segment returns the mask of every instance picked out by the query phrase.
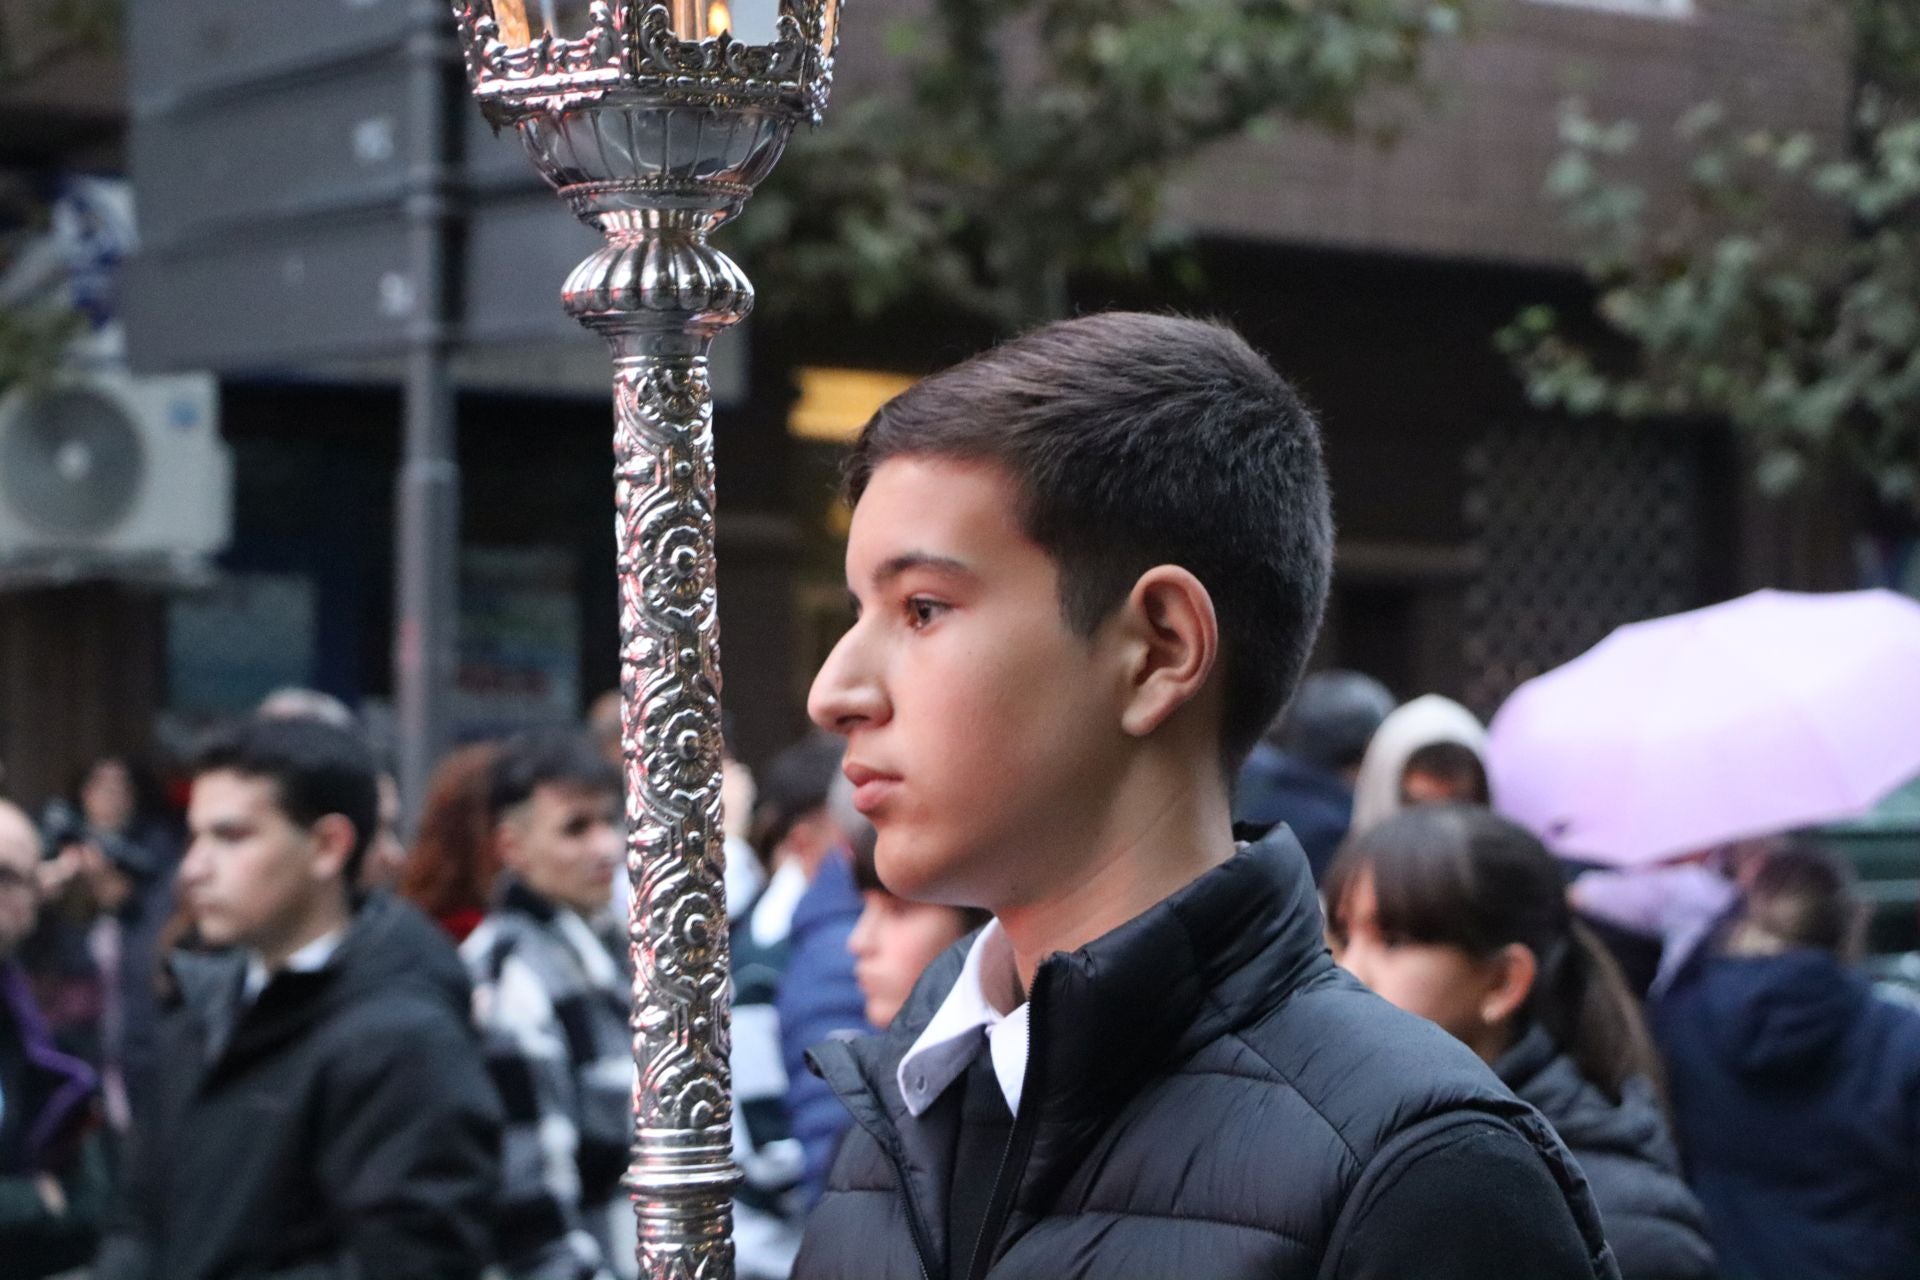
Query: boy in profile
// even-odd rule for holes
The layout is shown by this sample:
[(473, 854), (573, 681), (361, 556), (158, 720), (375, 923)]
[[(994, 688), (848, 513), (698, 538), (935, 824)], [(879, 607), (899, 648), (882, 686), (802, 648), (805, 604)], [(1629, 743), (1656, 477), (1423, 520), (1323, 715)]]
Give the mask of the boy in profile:
[(1235, 846), (1227, 780), (1293, 690), (1318, 628), (1330, 574), (1332, 530), (1317, 427), (1290, 387), (1243, 340), (1224, 326), (1118, 312), (1048, 326), (920, 383), (881, 409), (856, 443), (847, 476), (854, 512), (846, 567), (858, 617), (816, 678), (809, 713), (848, 741), (844, 770), (877, 833), (878, 876), (903, 898), (988, 908), (995, 920), (934, 963), (883, 1037), (819, 1046), (811, 1060), (855, 1118), (794, 1272), (804, 1280), (861, 1277), (1288, 1277), (1577, 1280), (1617, 1274), (1583, 1181), (1549, 1128), (1444, 1031), (1391, 1009), (1331, 964), (1308, 864), (1284, 828), (1254, 846)]

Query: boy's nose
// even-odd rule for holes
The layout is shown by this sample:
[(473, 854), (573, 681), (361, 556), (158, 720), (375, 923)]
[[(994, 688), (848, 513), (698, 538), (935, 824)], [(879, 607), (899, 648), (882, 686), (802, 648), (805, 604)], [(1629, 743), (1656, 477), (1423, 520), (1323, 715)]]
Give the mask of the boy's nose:
[(819, 671), (810, 689), (807, 706), (809, 716), (817, 726), (830, 732), (845, 734), (857, 725), (885, 719), (886, 701), (879, 682), (870, 670), (857, 622), (836, 644)]

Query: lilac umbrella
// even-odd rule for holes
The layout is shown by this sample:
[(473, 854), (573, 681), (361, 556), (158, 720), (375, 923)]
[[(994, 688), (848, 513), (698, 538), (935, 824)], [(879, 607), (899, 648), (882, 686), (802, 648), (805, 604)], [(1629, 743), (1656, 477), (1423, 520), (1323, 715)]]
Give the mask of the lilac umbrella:
[(1920, 770), (1920, 603), (1884, 589), (1822, 595), (1763, 591), (1708, 608), (1622, 627), (1582, 656), (1519, 687), (1492, 720), (1487, 755), (1496, 806), (1563, 854), (1621, 866), (1649, 863), (1735, 840), (1859, 815)]

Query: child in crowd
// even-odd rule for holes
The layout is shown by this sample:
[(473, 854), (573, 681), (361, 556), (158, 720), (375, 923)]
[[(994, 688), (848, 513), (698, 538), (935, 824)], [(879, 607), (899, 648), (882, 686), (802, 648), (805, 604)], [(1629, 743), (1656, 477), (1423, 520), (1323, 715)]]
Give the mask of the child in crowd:
[(1716, 1274), (1701, 1208), (1684, 1183), (1655, 1087), (1660, 1070), (1636, 1003), (1608, 954), (1571, 914), (1559, 865), (1534, 836), (1479, 806), (1428, 805), (1408, 808), (1347, 844), (1326, 879), (1330, 941), (1336, 961), (1399, 1007), (1432, 1020), (1474, 1050), (1522, 1098), (1537, 1107), (1568, 1144), (1589, 1180), (1625, 1280), (1706, 1280)]

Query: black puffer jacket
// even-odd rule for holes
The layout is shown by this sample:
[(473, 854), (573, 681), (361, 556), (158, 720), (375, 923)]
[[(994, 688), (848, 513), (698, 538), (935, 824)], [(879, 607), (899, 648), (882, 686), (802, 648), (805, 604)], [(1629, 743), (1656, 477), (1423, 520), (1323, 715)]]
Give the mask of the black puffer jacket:
[(1494, 1066), (1501, 1079), (1551, 1123), (1585, 1172), (1624, 1280), (1708, 1280), (1717, 1273), (1702, 1208), (1679, 1174), (1679, 1163), (1665, 1117), (1648, 1081), (1637, 1077), (1627, 1083), (1617, 1104), (1584, 1077), (1543, 1028), (1534, 1026)]
[[(1577, 1280), (1617, 1274), (1584, 1183), (1564, 1148), (1537, 1114), (1511, 1096), (1475, 1056), (1435, 1026), (1393, 1009), (1336, 968), (1324, 949), (1318, 899), (1300, 847), (1282, 830), (1085, 948), (1043, 962), (1031, 988), (1030, 1049), (1020, 1108), (972, 1273), (1007, 1280), (1288, 1280), (1292, 1277)], [(920, 1118), (910, 1116), (897, 1089), (896, 1066), (958, 977), (966, 941), (933, 965), (885, 1036), (816, 1047), (811, 1059), (856, 1118), (803, 1244), (797, 1280), (945, 1276), (960, 1086), (949, 1087)]]
[(136, 1140), (125, 1201), (93, 1274), (101, 1280), (472, 1280), (488, 1261), (488, 1218), (497, 1186), (500, 1110), (469, 1024), (469, 982), (457, 955), (439, 930), (409, 905), (376, 894), (361, 907), (331, 960), (316, 972), (280, 972), (236, 1018), (246, 960), (236, 953), (174, 958), (183, 998), (162, 1018), (154, 1112)]

